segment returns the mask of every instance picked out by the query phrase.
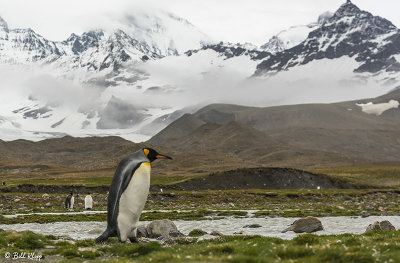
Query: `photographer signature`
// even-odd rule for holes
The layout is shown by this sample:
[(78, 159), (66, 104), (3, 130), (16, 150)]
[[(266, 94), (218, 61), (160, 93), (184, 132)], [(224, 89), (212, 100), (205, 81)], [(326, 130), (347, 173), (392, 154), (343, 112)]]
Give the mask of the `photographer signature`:
[(4, 255), (5, 258), (8, 259), (16, 260), (21, 259), (26, 259), (30, 260), (39, 261), (43, 258), (43, 255), (36, 254), (35, 252), (30, 253), (22, 252), (6, 252)]

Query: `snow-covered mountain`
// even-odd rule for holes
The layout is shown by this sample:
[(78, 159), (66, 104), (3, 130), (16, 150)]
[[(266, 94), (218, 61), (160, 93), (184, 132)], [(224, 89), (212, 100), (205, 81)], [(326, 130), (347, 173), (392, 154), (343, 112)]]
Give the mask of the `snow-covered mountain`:
[(121, 28), (130, 35), (134, 37), (141, 42), (146, 44), (151, 47), (150, 51), (161, 56), (177, 55), (182, 54), (188, 50), (200, 48), (203, 45), (208, 43), (212, 40), (187, 20), (172, 13), (161, 10), (152, 9), (148, 11), (140, 11), (133, 13), (126, 14), (121, 20)]
[(190, 50), (184, 53), (188, 56), (190, 56), (194, 53), (207, 50), (212, 50), (218, 53), (226, 59), (242, 56), (246, 56), (253, 60), (259, 60), (264, 58), (270, 55), (268, 51), (261, 50), (256, 46), (250, 43), (243, 43), (245, 44), (237, 43), (235, 44), (231, 43), (227, 43), (221, 42), (217, 44), (209, 44), (205, 45), (200, 49), (194, 50)]
[(285, 30), (281, 31), (276, 35), (270, 38), (268, 42), (264, 44), (260, 47), (261, 50), (275, 54), (277, 53), (293, 47), (299, 44), (307, 38), (308, 34), (320, 26), (332, 17), (334, 15), (328, 11), (319, 16), (317, 21), (306, 25), (293, 26)]
[(52, 56), (60, 56), (64, 54), (58, 47), (55, 42), (48, 40), (36, 33), (31, 29), (9, 29), (5, 20), (0, 17), (0, 63), (5, 64), (25, 64), (37, 62)]
[(184, 114), (211, 103), (228, 103), (257, 106), (340, 101), (378, 96), (398, 86), (400, 79), (400, 31), (388, 21), (360, 9), (348, 1), (333, 14), (327, 13), (322, 14), (316, 23), (283, 31), (269, 41), (269, 45), (258, 48), (251, 44), (213, 42), (186, 20), (164, 12), (129, 14), (120, 19), (120, 27), (112, 30), (92, 30), (79, 35), (73, 34), (65, 41), (57, 42), (48, 40), (30, 29), (10, 29), (4, 20), (0, 19), (0, 98), (0, 139), (15, 139), (19, 138), (40, 139), (68, 134), (75, 136), (104, 135), (117, 135), (136, 141), (147, 139)]
[(374, 74), (380, 72), (390, 73), (400, 71), (400, 65), (398, 59), (400, 52), (400, 31), (389, 21), (383, 18), (361, 10), (350, 1), (348, 1), (340, 7), (330, 19), (309, 33), (308, 37), (298, 45), (287, 50), (278, 53), (263, 61), (258, 65), (256, 74), (260, 75), (289, 69), (297, 66), (304, 65), (317, 60), (327, 59), (331, 60), (346, 57), (352, 58), (355, 62), (356, 66), (353, 70), (359, 73), (365, 72)]
[(152, 9), (151, 13), (138, 12), (127, 15), (120, 19), (119, 24), (122, 27), (109, 30), (95, 30), (86, 32), (81, 35), (72, 34), (67, 40), (59, 42), (49, 40), (36, 33), (31, 29), (9, 29), (6, 21), (0, 17), (0, 63), (13, 64), (26, 64), (31, 63), (54, 64), (57, 68), (61, 66), (68, 68), (84, 68), (94, 71), (100, 71), (110, 67), (117, 68), (121, 66), (120, 64), (129, 60), (145, 60), (172, 55), (179, 55), (191, 49), (198, 49), (212, 40), (207, 36), (185, 19), (179, 17), (167, 12)]
[[(137, 81), (147, 79), (149, 74), (140, 70), (140, 65), (149, 60), (156, 60), (166, 56), (177, 56), (190, 49), (199, 49), (205, 43), (211, 41), (208, 37), (186, 20), (166, 12), (155, 10), (151, 13), (131, 13), (123, 17), (120, 22), (121, 28), (89, 31), (80, 35), (72, 34), (67, 40), (59, 42), (48, 40), (31, 29), (10, 29), (4, 19), (0, 18), (0, 74), (3, 80), (2, 89), (2, 103), (0, 107), (0, 134), (3, 139), (29, 138), (36, 139), (58, 136), (66, 133), (77, 136), (88, 134), (125, 134), (127, 138), (140, 140), (145, 137), (135, 132), (141, 127), (163, 115), (172, 113), (180, 108), (160, 106), (153, 102), (148, 105), (139, 98), (146, 90), (135, 86)], [(133, 102), (130, 96), (134, 96), (137, 103)], [(143, 106), (133, 105), (139, 103)]]

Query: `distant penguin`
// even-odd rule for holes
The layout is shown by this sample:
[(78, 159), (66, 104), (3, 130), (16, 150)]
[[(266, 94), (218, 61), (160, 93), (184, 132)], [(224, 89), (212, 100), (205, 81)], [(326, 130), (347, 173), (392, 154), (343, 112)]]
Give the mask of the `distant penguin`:
[(127, 238), (132, 242), (137, 242), (135, 230), (149, 193), (150, 183), (150, 175), (151, 167), (150, 163), (157, 159), (172, 159), (172, 158), (158, 153), (154, 150), (150, 148), (144, 148), (128, 156), (119, 163), (115, 173), (109, 190), (108, 201), (107, 227), (103, 234), (96, 239), (96, 242), (102, 242), (106, 240), (110, 237), (117, 236), (120, 242), (126, 242)]

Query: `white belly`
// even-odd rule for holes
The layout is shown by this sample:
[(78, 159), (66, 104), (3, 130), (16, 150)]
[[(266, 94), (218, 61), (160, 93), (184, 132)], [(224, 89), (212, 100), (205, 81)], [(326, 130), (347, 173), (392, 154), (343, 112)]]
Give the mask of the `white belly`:
[(140, 167), (134, 173), (128, 186), (121, 196), (119, 202), (119, 213), (117, 219), (120, 236), (121, 240), (125, 241), (128, 236), (131, 236), (132, 231), (136, 228), (138, 222), (141, 214), (146, 202), (149, 193), (150, 181), (150, 174), (151, 168), (150, 163), (146, 162), (147, 163), (142, 163)]

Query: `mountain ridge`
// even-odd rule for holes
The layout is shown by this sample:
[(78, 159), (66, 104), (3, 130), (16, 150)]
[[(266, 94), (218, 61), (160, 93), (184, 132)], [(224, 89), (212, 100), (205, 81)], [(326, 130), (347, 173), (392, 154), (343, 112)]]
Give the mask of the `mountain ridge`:
[[(265, 155), (265, 160), (280, 152), (286, 152), (285, 158), (290, 159), (298, 153), (312, 155), (325, 154), (337, 155), (350, 160), (354, 158), (355, 162), (362, 162), (366, 160), (372, 160), (385, 162), (400, 161), (400, 148), (396, 142), (400, 139), (398, 131), (400, 127), (398, 120), (400, 116), (399, 104), (386, 108), (380, 116), (368, 111), (364, 111), (366, 107), (386, 107), (386, 103), (390, 100), (400, 101), (400, 91), (396, 90), (388, 94), (372, 99), (368, 99), (329, 104), (314, 104), (281, 106), (261, 108), (219, 104), (209, 105), (190, 115), (180, 118), (149, 140), (149, 143), (171, 147), (172, 145), (186, 151), (193, 149), (209, 150), (227, 152), (241, 156), (240, 151), (245, 151), (250, 156), (249, 152), (257, 152), (261, 158)], [(177, 125), (181, 129), (180, 133), (176, 135), (174, 130)], [(188, 126), (188, 122), (197, 124)], [(239, 148), (235, 148), (239, 144)]]

